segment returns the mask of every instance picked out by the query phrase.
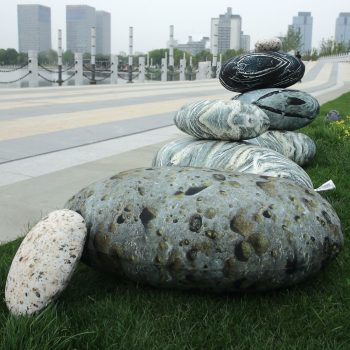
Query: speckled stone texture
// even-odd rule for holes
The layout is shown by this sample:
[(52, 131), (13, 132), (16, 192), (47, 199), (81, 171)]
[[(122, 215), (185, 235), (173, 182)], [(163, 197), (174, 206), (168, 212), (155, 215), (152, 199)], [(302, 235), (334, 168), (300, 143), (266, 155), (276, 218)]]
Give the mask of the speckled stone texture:
[(160, 287), (213, 290), (218, 292), (227, 291), (265, 290), (295, 284), (314, 274), (335, 257), (343, 245), (343, 238), (338, 217), (330, 204), (315, 192), (285, 179), (203, 169), (165, 167), (130, 170), (93, 184), (78, 193), (67, 202), (67, 207), (80, 213), (85, 218), (88, 228), (88, 240), (83, 259), (89, 264), (119, 276), (125, 276), (132, 280)]
[(306, 164), (310, 162), (314, 157), (316, 153), (316, 147), (315, 143), (311, 138), (304, 134), (288, 131), (269, 130), (263, 134), (255, 138), (250, 139), (243, 142), (245, 143), (252, 144), (257, 146), (264, 147), (271, 149), (281, 154), (290, 159), (296, 163), (301, 166)]
[(319, 112), (320, 108), (318, 101), (308, 93), (296, 90), (286, 89), (261, 89), (248, 92), (233, 97), (233, 100), (238, 100), (244, 103), (250, 103), (255, 105), (262, 109), (266, 113), (270, 120), (270, 129), (285, 130), (295, 130), (303, 127), (312, 122)]
[(22, 242), (13, 260), (8, 274), (5, 291), (5, 298), (6, 304), (11, 313), (18, 315), (28, 315), (36, 313), (45, 307), (64, 290), (72, 275), (80, 259), (83, 249), (87, 231), (84, 219), (80, 215), (75, 212), (66, 209), (54, 211), (40, 221), (31, 229)]
[(313, 188), (312, 181), (305, 171), (295, 163), (277, 152), (267, 148), (235, 142), (205, 140), (197, 140), (193, 138), (187, 137), (175, 140), (163, 146), (154, 157), (153, 166), (184, 166), (210, 168), (245, 173), (286, 178), (308, 188)]
[(251, 104), (246, 104), (239, 101), (205, 100), (201, 100), (184, 106), (177, 112), (174, 118), (174, 122), (177, 127), (184, 132), (199, 139), (208, 139), (231, 140), (236, 141), (255, 137), (266, 131), (270, 125), (269, 119), (261, 109)]
[(305, 67), (303, 63), (295, 57), (285, 53), (279, 52), (271, 52), (254, 53), (250, 53), (234, 57), (224, 63), (220, 71), (219, 78), (222, 85), (230, 91), (241, 92), (264, 88), (275, 88), (280, 87), (282, 88), (290, 86), (301, 80), (305, 71)]
[(258, 52), (273, 51), (277, 51), (281, 50), (282, 46), (282, 43), (280, 39), (275, 37), (274, 38), (258, 40), (255, 45), (255, 51)]

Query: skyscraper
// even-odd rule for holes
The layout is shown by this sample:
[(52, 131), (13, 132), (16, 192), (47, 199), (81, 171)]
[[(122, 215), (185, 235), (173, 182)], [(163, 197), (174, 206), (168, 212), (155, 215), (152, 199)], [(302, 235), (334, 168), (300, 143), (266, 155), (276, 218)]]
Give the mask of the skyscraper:
[(96, 14), (95, 8), (85, 5), (66, 5), (66, 27), (67, 49), (73, 52), (85, 53), (86, 52), (91, 52), (91, 28), (96, 26)]
[(346, 46), (350, 47), (350, 12), (344, 12), (340, 13), (336, 21), (335, 37), (335, 41), (339, 43), (344, 43)]
[(109, 55), (111, 52), (111, 17), (110, 13), (103, 11), (96, 11), (96, 53), (100, 54)]
[(31, 4), (29, 5), (17, 5), (18, 33), (18, 46), (19, 52), (28, 52), (28, 50), (34, 50), (39, 52), (46, 51), (51, 49), (51, 8), (44, 6)]
[(241, 17), (238, 15), (232, 15), (232, 8), (228, 6), (226, 14), (220, 15), (219, 14), (219, 18), (211, 18), (211, 52), (213, 52), (214, 32), (214, 26), (217, 25), (218, 27), (218, 53), (221, 53), (229, 49), (239, 50), (241, 46)]
[(299, 32), (301, 36), (301, 40), (299, 48), (299, 51), (304, 52), (310, 52), (312, 49), (312, 35), (313, 17), (311, 16), (311, 12), (298, 12), (298, 16), (294, 16), (293, 19), (293, 23), (292, 25), (295, 32)]
[(243, 33), (243, 31), (241, 32), (240, 41), (240, 48), (247, 52), (251, 51), (250, 50), (250, 36)]

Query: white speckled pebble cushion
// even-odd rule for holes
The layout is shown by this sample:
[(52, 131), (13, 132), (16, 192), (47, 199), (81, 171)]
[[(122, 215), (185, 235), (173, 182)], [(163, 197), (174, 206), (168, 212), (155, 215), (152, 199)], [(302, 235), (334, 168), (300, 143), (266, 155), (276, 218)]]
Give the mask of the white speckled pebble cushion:
[(83, 250), (87, 232), (85, 222), (82, 216), (75, 212), (70, 210), (65, 209), (52, 212), (46, 217), (39, 221), (26, 236), (22, 242), (12, 262), (6, 283), (5, 292), (5, 300), (8, 308), (14, 315), (29, 315), (37, 312), (44, 308), (64, 290), (72, 275), (80, 259)]

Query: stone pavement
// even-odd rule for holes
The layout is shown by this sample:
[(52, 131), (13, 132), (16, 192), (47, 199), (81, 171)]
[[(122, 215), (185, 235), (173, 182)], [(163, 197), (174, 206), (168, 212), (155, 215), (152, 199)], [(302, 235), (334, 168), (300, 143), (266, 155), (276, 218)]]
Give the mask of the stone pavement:
[[(166, 142), (183, 134), (173, 126), (172, 119), (174, 113), (181, 105), (195, 100), (207, 98), (230, 98), (233, 94), (221, 87), (217, 80), (156, 83), (122, 85), (107, 85), (72, 87), (24, 89), (1, 89), (0, 101), (0, 242), (9, 241), (25, 234), (29, 226), (34, 224), (50, 211), (61, 208), (69, 197), (91, 182), (131, 168), (150, 166), (154, 153)], [(339, 64), (310, 62), (306, 66), (306, 73), (302, 82), (290, 87), (311, 93), (322, 103), (335, 98), (350, 89), (350, 64), (346, 63)]]

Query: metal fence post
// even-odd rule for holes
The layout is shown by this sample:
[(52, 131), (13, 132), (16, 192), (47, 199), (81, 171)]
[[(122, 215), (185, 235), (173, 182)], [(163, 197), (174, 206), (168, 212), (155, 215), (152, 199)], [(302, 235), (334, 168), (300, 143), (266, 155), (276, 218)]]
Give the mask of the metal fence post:
[(166, 58), (162, 58), (161, 61), (161, 81), (167, 81), (167, 60)]
[(75, 64), (75, 85), (82, 85), (83, 83), (83, 57), (82, 53), (76, 53), (74, 54)]
[(96, 83), (95, 75), (96, 67), (96, 28), (92, 26), (91, 31), (91, 72), (91, 77), (90, 84), (95, 85)]
[(60, 28), (58, 31), (58, 68), (58, 81), (59, 86), (62, 86), (62, 49), (62, 32)]
[(111, 68), (110, 66), (111, 72), (110, 83), (113, 84), (117, 84), (118, 82), (118, 56), (116, 55), (111, 55)]
[(184, 81), (185, 79), (185, 75), (186, 63), (186, 59), (184, 58), (182, 59), (180, 59), (180, 81)]
[(139, 74), (138, 81), (144, 83), (145, 79), (145, 57), (141, 57), (140, 55), (139, 60)]
[(29, 76), (29, 86), (32, 87), (38, 87), (38, 61), (37, 52), (33, 50), (29, 50), (28, 53), (28, 68), (31, 73)]

